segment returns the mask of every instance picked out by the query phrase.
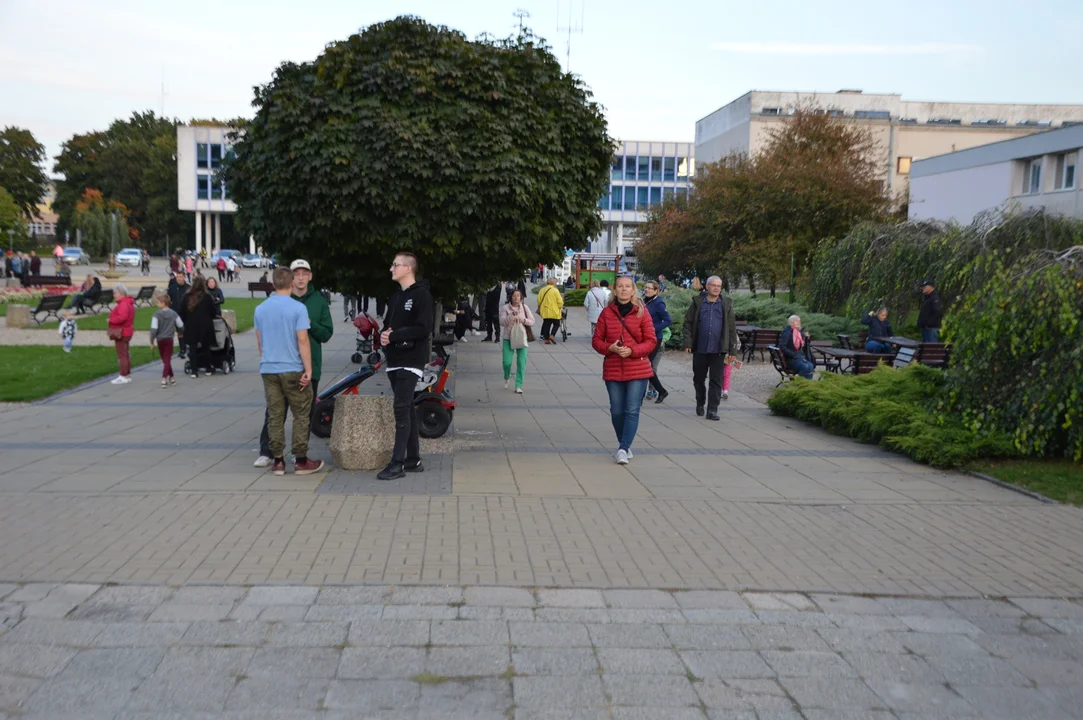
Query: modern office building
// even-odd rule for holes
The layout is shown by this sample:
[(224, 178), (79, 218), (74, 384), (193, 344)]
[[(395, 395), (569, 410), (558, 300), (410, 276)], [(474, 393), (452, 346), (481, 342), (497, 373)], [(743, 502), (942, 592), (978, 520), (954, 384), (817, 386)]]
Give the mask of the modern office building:
[(980, 213), (991, 208), (1040, 208), (1083, 219), (1083, 195), (1079, 175), (1080, 160), (1083, 153), (1083, 124), (1081, 124), (915, 161), (911, 169), (910, 186), (909, 217), (916, 220), (927, 219), (954, 220), (965, 225)]
[(755, 155), (768, 141), (770, 132), (801, 107), (817, 107), (858, 124), (869, 127), (881, 151), (885, 185), (895, 196), (904, 196), (912, 161), (1032, 134), (1068, 123), (1083, 122), (1083, 105), (1036, 105), (907, 101), (897, 94), (867, 94), (860, 90), (841, 90), (836, 93), (752, 91), (696, 122), (695, 155), (701, 164), (715, 162), (733, 153)]
[[(223, 160), (231, 151), (228, 135), (233, 130), (227, 126), (179, 125), (177, 129), (178, 205), (179, 210), (196, 212), (195, 249), (197, 253), (205, 247), (209, 255), (221, 249), (221, 215), (236, 213), (237, 207), (229, 196), (228, 188), (222, 180), (216, 176)], [(255, 240), (249, 238), (249, 252), (256, 252)]]
[(648, 208), (661, 204), (667, 197), (687, 195), (695, 169), (694, 149), (692, 143), (626, 141), (622, 143), (614, 157), (611, 169), (611, 183), (598, 204), (605, 223), (602, 234), (591, 242), (590, 252), (598, 253), (626, 254), (635, 244), (637, 227), (646, 221)]

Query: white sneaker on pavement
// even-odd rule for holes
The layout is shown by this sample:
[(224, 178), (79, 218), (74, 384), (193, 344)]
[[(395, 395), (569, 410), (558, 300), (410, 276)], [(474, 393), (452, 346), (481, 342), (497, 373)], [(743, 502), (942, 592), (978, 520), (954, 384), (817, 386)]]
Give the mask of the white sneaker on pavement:
[(510, 380), (506, 379), (504, 385), (504, 389), (508, 389), (510, 386)]
[(111, 381), (111, 384), (117, 385), (124, 384), (125, 382), (123, 376), (118, 376)]
[(627, 451), (621, 449), (616, 452), (616, 463), (622, 465), (628, 465), (629, 459)]
[(269, 457), (261, 455), (261, 456), (257, 458), (253, 464), (254, 467), (261, 468), (270, 466), (273, 462), (273, 459)]
[(518, 394), (523, 394), (523, 389), (520, 387), (516, 387), (515, 389), (515, 393)]

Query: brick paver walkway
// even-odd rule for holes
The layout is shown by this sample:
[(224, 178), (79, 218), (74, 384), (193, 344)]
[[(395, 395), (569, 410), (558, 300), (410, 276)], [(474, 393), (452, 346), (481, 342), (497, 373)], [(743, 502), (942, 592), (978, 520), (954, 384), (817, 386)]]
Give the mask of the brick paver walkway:
[[(141, 369), (130, 386), (98, 385), (0, 416), (0, 581), (190, 583), (406, 583), (748, 589), (961, 596), (1080, 596), (1083, 592), (1083, 510), (1045, 505), (964, 475), (936, 472), (894, 455), (781, 418), (740, 394), (740, 374), (719, 423), (694, 417), (687, 378), (672, 378), (669, 402), (646, 405), (634, 461), (626, 468), (616, 467), (599, 358), (587, 347), (581, 310), (572, 310), (572, 338), (556, 347), (532, 346), (524, 396), (503, 389), (498, 346), (474, 342), (458, 346), (454, 364), (458, 405), (454, 440), (437, 441), (429, 472), (400, 483), (378, 483), (368, 474), (337, 471), (307, 478), (278, 478), (252, 467), (262, 405), (251, 335), (238, 335), (239, 373), (179, 382), (175, 389), (159, 389), (154, 366)], [(341, 322), (325, 356), (325, 385), (346, 370), (354, 337)], [(373, 393), (387, 387), (382, 377), (366, 386)], [(330, 457), (323, 443), (315, 442), (317, 456)]]

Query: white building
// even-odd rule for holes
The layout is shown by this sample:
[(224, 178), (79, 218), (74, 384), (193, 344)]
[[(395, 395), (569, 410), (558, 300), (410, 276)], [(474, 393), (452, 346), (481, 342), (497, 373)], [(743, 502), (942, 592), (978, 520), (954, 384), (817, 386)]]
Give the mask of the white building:
[(911, 169), (909, 211), (910, 219), (931, 219), (954, 220), (967, 225), (982, 211), (998, 207), (1045, 208), (1054, 212), (1083, 219), (1083, 192), (1080, 187), (1079, 165), (1083, 143), (1083, 123), (1024, 137), (985, 145), (914, 162)]
[(695, 169), (694, 149), (692, 143), (623, 141), (614, 157), (611, 169), (611, 184), (598, 204), (605, 224), (602, 234), (591, 243), (590, 251), (594, 253), (610, 253), (623, 255), (635, 245), (637, 227), (646, 221), (648, 208), (658, 205), (673, 195), (687, 195)]
[(885, 188), (897, 196), (904, 196), (911, 165), (916, 160), (1031, 134), (1069, 123), (1083, 121), (1083, 105), (1043, 105), (909, 101), (896, 94), (865, 93), (860, 90), (841, 90), (834, 93), (751, 91), (696, 122), (695, 156), (701, 164), (715, 162), (731, 154), (755, 155), (768, 142), (772, 130), (780, 127), (798, 107), (817, 107), (855, 124), (868, 128), (879, 148)]
[[(221, 249), (221, 215), (237, 213), (237, 206), (230, 198), (228, 189), (220, 178), (216, 177), (222, 161), (231, 151), (228, 135), (233, 129), (225, 126), (179, 125), (177, 130), (178, 208), (184, 211), (194, 211), (196, 216), (195, 247), (196, 253), (205, 247), (210, 255)], [(254, 238), (249, 238), (249, 253), (256, 253)]]

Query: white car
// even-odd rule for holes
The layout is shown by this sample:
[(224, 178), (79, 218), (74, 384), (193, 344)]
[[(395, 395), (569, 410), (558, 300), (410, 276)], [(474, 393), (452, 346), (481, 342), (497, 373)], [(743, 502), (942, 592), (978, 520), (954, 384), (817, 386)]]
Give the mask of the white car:
[(256, 254), (245, 254), (239, 263), (244, 267), (254, 267), (258, 268), (267, 266), (267, 260)]
[(116, 255), (116, 265), (122, 265), (136, 267), (142, 266), (142, 251), (138, 249), (130, 248), (120, 250)]

